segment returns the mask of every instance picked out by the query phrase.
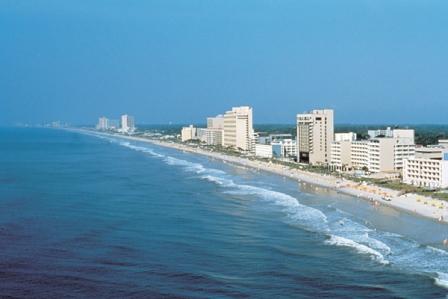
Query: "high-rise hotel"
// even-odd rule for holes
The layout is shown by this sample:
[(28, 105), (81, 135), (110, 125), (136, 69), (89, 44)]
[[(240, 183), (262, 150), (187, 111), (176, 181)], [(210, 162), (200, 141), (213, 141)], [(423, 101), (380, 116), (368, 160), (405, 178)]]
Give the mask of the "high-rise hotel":
[(325, 109), (321, 110), (314, 110), (297, 115), (297, 161), (301, 163), (318, 164), (328, 164), (330, 160), (331, 145), (334, 139), (334, 112), (330, 109)]
[(223, 147), (231, 147), (245, 151), (252, 151), (254, 146), (254, 138), (253, 123), (252, 108), (247, 106), (243, 106), (239, 107), (233, 107), (232, 110), (226, 112), (224, 116), (223, 131)]
[(135, 124), (134, 117), (126, 114), (125, 114), (121, 116), (121, 132), (126, 133), (134, 132), (135, 130)]

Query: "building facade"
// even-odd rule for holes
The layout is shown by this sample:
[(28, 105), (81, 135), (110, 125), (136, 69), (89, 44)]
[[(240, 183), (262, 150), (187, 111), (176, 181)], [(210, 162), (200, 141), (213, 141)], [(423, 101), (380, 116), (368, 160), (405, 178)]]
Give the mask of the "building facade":
[(201, 142), (206, 143), (206, 139), (207, 129), (205, 128), (196, 128), (196, 138)]
[(223, 130), (221, 129), (215, 129), (207, 128), (206, 130), (205, 137), (205, 141), (207, 145), (222, 146), (223, 142)]
[(351, 158), (352, 151), (351, 146), (352, 148), (352, 141), (343, 140), (341, 141), (333, 142), (331, 146), (331, 152), (330, 165), (333, 169), (340, 170), (347, 170), (352, 168), (352, 156)]
[(207, 128), (212, 129), (223, 129), (224, 125), (224, 118), (222, 115), (218, 115), (214, 117), (208, 117), (207, 120)]
[(448, 188), (448, 154), (443, 154), (442, 159), (426, 158), (409, 158), (404, 161), (403, 176), (403, 182), (407, 184), (431, 189), (444, 188)]
[(135, 124), (134, 117), (126, 114), (125, 114), (121, 116), (121, 129), (120, 127), (121, 132), (126, 133), (130, 133), (135, 131)]
[(191, 125), (187, 127), (183, 127), (181, 131), (181, 141), (184, 142), (195, 139), (197, 139), (196, 130), (196, 128), (192, 125)]
[(281, 140), (273, 141), (270, 143), (272, 147), (273, 155), (274, 157), (279, 158), (293, 158), (297, 157), (297, 144), (295, 140), (289, 139), (283, 139)]
[(96, 127), (96, 129), (101, 130), (109, 130), (109, 119), (105, 117), (100, 117), (98, 121), (98, 123)]
[(353, 132), (349, 132), (345, 133), (335, 133), (334, 142), (349, 141), (356, 141), (357, 139), (357, 134)]
[(313, 110), (309, 112), (297, 115), (297, 161), (302, 163), (317, 164), (328, 164), (330, 160), (331, 145), (334, 139), (334, 112), (330, 109), (324, 109), (322, 110)]
[(332, 143), (331, 152), (331, 160), (330, 165), (337, 170), (360, 169), (365, 169), (371, 172), (392, 172), (400, 171), (403, 167), (404, 160), (415, 155), (414, 130), (401, 130), (372, 130), (370, 135), (375, 136), (391, 136), (389, 137), (375, 137), (368, 140), (360, 140), (362, 141), (351, 140), (356, 136), (351, 134), (341, 135), (336, 134), (335, 139), (340, 140)]
[(440, 146), (447, 148), (448, 148), (448, 139), (442, 139), (438, 140), (439, 147)]
[(258, 144), (256, 144), (255, 147), (255, 154), (257, 157), (266, 158), (272, 158), (273, 156), (273, 150), (272, 145)]
[(385, 128), (387, 129), (368, 130), (368, 134), (370, 139), (380, 137), (387, 137), (389, 138), (393, 137), (393, 132), (391, 128), (389, 127)]
[(230, 147), (244, 151), (252, 151), (255, 143), (254, 136), (253, 126), (252, 107), (243, 106), (241, 107), (235, 107), (231, 110), (226, 112), (224, 116), (223, 127), (223, 147)]

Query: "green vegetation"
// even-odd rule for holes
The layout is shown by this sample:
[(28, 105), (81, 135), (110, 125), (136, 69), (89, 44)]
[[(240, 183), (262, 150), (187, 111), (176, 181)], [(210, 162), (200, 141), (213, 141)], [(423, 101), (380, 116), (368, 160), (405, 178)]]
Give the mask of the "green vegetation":
[[(448, 139), (448, 125), (408, 125), (374, 124), (370, 125), (366, 124), (335, 124), (335, 133), (348, 132), (355, 132), (359, 139), (367, 139), (368, 137), (367, 130), (376, 129), (389, 127), (394, 128), (409, 128), (415, 130), (415, 138), (416, 144), (426, 145), (437, 144), (439, 139)], [(274, 124), (266, 125), (256, 125), (254, 129), (258, 132), (263, 132), (267, 134), (289, 133), (296, 137), (296, 129), (294, 125)]]
[[(359, 139), (368, 139), (367, 130), (372, 129), (384, 128), (388, 127), (395, 128), (410, 128), (415, 129), (416, 134), (415, 135), (416, 143), (422, 145), (437, 144), (439, 139), (448, 139), (448, 125), (408, 125), (378, 124), (335, 124), (335, 133), (346, 132), (356, 132)], [(288, 133), (295, 137), (296, 135), (296, 128), (294, 124), (261, 124), (253, 126), (256, 132), (262, 132), (268, 134), (284, 134)], [(186, 125), (178, 124), (167, 125), (139, 125), (139, 131), (148, 131), (160, 133), (166, 135), (176, 135), (180, 134), (181, 128)], [(195, 126), (201, 127), (205, 127), (205, 124), (195, 124)]]

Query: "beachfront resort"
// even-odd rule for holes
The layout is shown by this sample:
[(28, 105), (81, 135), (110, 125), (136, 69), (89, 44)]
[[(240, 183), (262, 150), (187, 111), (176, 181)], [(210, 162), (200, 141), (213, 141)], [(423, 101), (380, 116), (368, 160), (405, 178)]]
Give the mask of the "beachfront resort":
[(202, 144), (234, 149), (239, 151), (243, 154), (263, 158), (285, 160), (298, 163), (328, 168), (333, 171), (359, 177), (386, 179), (395, 181), (400, 179), (403, 183), (433, 190), (448, 188), (448, 140), (439, 140), (438, 144), (426, 146), (415, 145), (415, 133), (413, 129), (393, 129), (389, 127), (384, 129), (368, 130), (366, 139), (358, 139), (356, 133), (350, 132), (334, 133), (334, 111), (330, 109), (314, 110), (304, 113), (297, 114), (296, 127), (296, 138), (291, 134), (271, 134), (267, 136), (261, 132), (254, 132), (252, 111), (252, 107), (235, 107), (221, 115), (207, 118), (207, 128), (197, 128), (192, 125), (182, 128), (181, 137), (182, 142), (197, 141)]
[[(117, 132), (123, 135), (145, 137), (178, 144), (182, 150), (194, 148), (224, 154), (255, 161), (269, 163), (271, 170), (276, 165), (306, 172), (316, 172), (329, 177), (319, 179), (331, 181), (321, 185), (350, 190), (350, 194), (389, 201), (393, 198), (398, 205), (400, 200), (412, 198), (415, 202), (422, 203), (412, 209), (422, 209), (422, 205), (432, 205), (443, 210), (444, 202), (433, 202), (429, 196), (440, 199), (445, 199), (448, 186), (448, 140), (439, 140), (438, 144), (422, 146), (415, 143), (415, 129), (405, 128), (381, 128), (370, 130), (361, 138), (354, 132), (335, 132), (333, 109), (319, 109), (297, 114), (296, 120), (295, 135), (290, 133), (270, 133), (254, 130), (253, 121), (253, 108), (248, 106), (240, 106), (206, 119), (206, 127), (199, 127), (192, 125), (184, 126), (177, 134), (169, 135), (146, 133), (138, 133), (133, 116), (123, 114), (119, 121), (103, 117), (99, 118), (96, 129), (105, 132)], [(287, 168), (276, 168), (276, 172), (285, 172)]]

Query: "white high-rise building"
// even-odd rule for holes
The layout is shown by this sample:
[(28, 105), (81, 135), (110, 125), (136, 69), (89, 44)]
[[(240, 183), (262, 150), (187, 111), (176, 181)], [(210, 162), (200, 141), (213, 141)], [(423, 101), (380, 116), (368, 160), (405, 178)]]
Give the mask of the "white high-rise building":
[(192, 125), (191, 125), (187, 127), (183, 127), (181, 131), (181, 141), (183, 142), (195, 139), (197, 139), (197, 129)]
[(254, 138), (253, 123), (252, 108), (247, 106), (240, 107), (233, 107), (232, 110), (226, 112), (224, 116), (224, 122), (223, 127), (224, 131), (223, 138), (223, 146), (238, 149), (245, 151), (250, 151), (254, 150)]
[(210, 129), (223, 129), (224, 125), (224, 118), (222, 115), (218, 115), (215, 117), (208, 117), (207, 120), (207, 128)]
[(96, 127), (99, 130), (108, 130), (109, 128), (109, 119), (103, 116), (99, 118), (98, 123)]
[(134, 117), (126, 114), (125, 114), (121, 116), (121, 127), (120, 131), (124, 133), (130, 133), (135, 131), (135, 126)]
[(328, 164), (330, 161), (330, 157), (331, 145), (334, 139), (334, 112), (330, 109), (325, 109), (321, 110), (313, 110), (309, 112), (297, 115), (297, 160), (302, 163), (317, 164)]
[(394, 149), (394, 169), (398, 170), (403, 168), (404, 164), (404, 160), (415, 155), (415, 134), (414, 130), (410, 129), (393, 129), (393, 139), (395, 140)]

